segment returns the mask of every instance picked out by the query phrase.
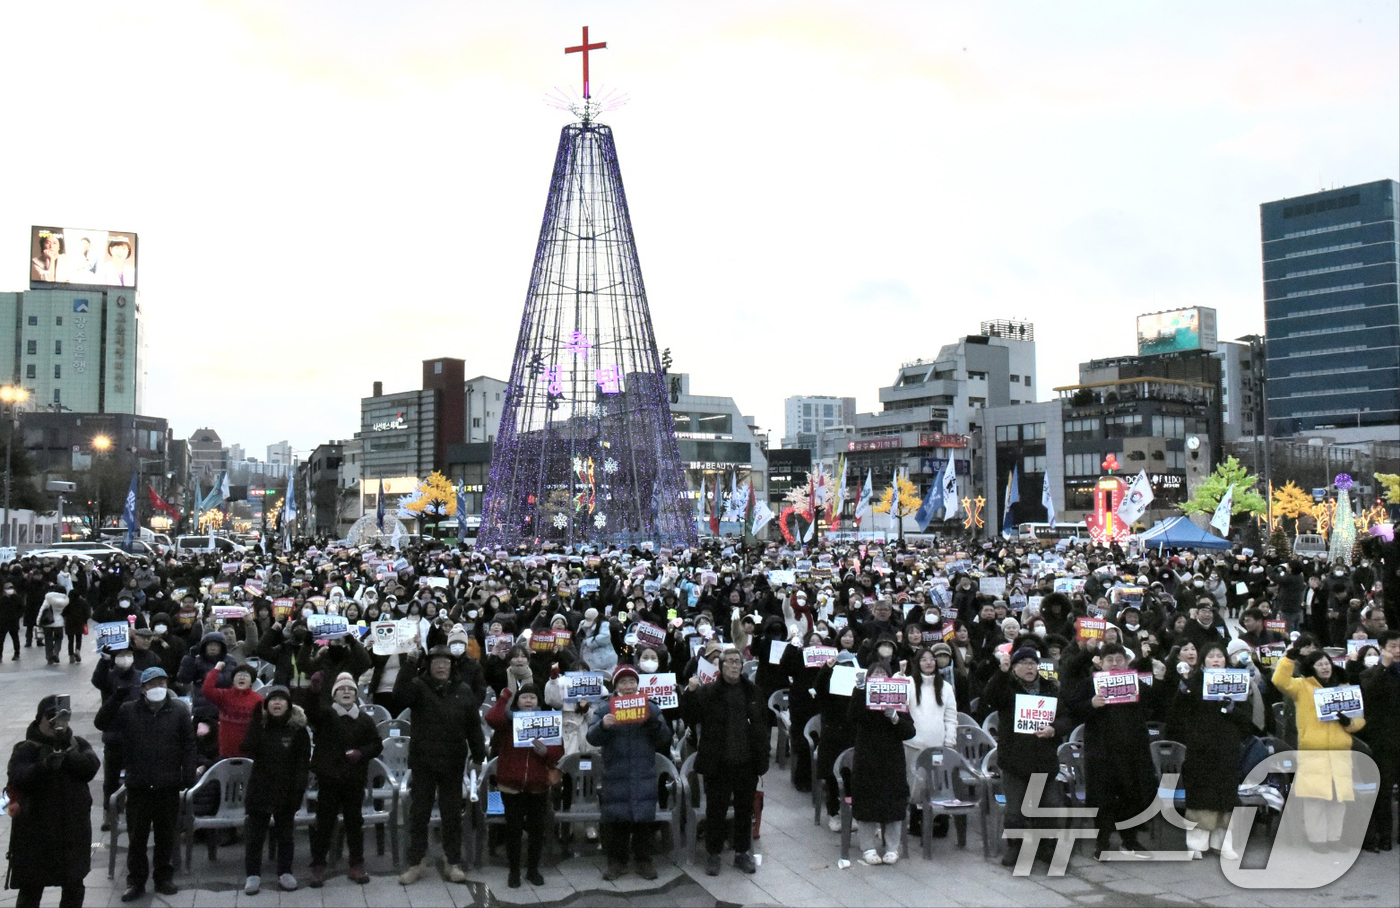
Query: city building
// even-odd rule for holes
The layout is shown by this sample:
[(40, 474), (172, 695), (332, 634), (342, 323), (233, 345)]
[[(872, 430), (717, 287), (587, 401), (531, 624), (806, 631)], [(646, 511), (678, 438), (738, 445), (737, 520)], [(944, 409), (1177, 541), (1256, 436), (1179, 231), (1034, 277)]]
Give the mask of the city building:
[(1066, 510), (1063, 406), (1059, 399), (987, 408), (983, 411), (982, 443), (974, 453), (982, 459), (981, 474), (989, 480), (975, 491), (984, 497), (984, 535), (993, 535), (1000, 529), (1006, 507), (1008, 479), (1016, 469), (1018, 501), (1012, 505), (1012, 524), (1046, 521), (1048, 514), (1042, 503), (1042, 490), (1047, 471), (1050, 477), (1050, 490), (1059, 521), (1078, 522)]
[[(853, 435), (844, 442), (851, 484), (871, 472), (875, 486), (887, 485), (898, 469), (924, 494), (951, 456), (964, 493), (974, 497), (987, 487), (981, 444), (985, 409), (1034, 403), (1037, 385), (1034, 328), (1030, 322), (1007, 320), (982, 321), (979, 332), (942, 347), (932, 360), (919, 359), (901, 366), (892, 385), (879, 389), (882, 411), (856, 415)], [(831, 466), (836, 452), (819, 451), (816, 459)]]
[(85, 413), (141, 414), (144, 401), (144, 345), (138, 296), (130, 288), (84, 289), (67, 287), (0, 293), (0, 324), (13, 325), (13, 345), (0, 345), (0, 376), (28, 390), (37, 408)]
[(220, 474), (228, 469), (227, 452), (218, 433), (214, 429), (206, 427), (198, 429), (190, 436), (188, 443), (190, 466), (190, 481), (197, 484), (207, 492), (213, 482), (218, 481)]
[(293, 460), (293, 448), (286, 439), (266, 446), (266, 463), (273, 464), (290, 465)]
[(1260, 211), (1264, 290), (1269, 435), (1287, 436), (1319, 429), (1339, 441), (1394, 440), (1400, 432), (1400, 297), (1397, 293), (1397, 273), (1400, 265), (1400, 182), (1382, 180), (1261, 204)]
[(753, 417), (742, 414), (733, 398), (692, 394), (689, 373), (672, 373), (666, 375), (678, 449), (689, 492), (697, 498), (703, 480), (707, 491), (712, 491), (718, 481), (728, 488), (732, 481), (739, 486), (752, 480), (756, 495), (761, 498), (767, 495), (768, 462), (765, 439), (756, 428)]
[(781, 445), (785, 448), (799, 447), (815, 451), (818, 437), (822, 432), (840, 427), (852, 427), (855, 421), (856, 403), (854, 397), (818, 396), (791, 396), (784, 401), (784, 433)]
[(1232, 341), (1221, 341), (1215, 353), (1221, 364), (1221, 416), (1222, 442), (1229, 444), (1245, 439), (1252, 439), (1264, 435), (1264, 367), (1263, 338), (1257, 335), (1247, 335)]
[(467, 380), (465, 389), (466, 403), (466, 443), (483, 442), (492, 443), (498, 435), (503, 403), (503, 396), (507, 387), (506, 381), (481, 375)]
[(325, 535), (338, 537), (343, 515), (355, 506), (353, 491), (349, 497), (345, 494), (346, 488), (341, 470), (344, 457), (344, 441), (330, 441), (315, 446), (307, 461), (307, 485), (309, 489), (310, 533), (315, 536)]
[(463, 359), (437, 358), (423, 361), (421, 389), (385, 394), (382, 382), (374, 382), (373, 394), (361, 400), (361, 429), (355, 436), (362, 445), (361, 467), (363, 507), (367, 511), (376, 508), (379, 480), (383, 480), (386, 497), (392, 494), (394, 500), (415, 490), (418, 480), (437, 470), (450, 476), (448, 447), (464, 443), (467, 406)]

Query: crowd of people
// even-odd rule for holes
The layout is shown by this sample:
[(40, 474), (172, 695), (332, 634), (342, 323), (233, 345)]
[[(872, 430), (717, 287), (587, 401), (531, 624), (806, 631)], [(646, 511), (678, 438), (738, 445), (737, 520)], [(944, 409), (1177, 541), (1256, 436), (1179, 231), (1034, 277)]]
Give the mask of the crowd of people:
[[(1307, 561), (1242, 549), (1204, 555), (1082, 545), (944, 540), (899, 545), (856, 541), (794, 549), (716, 541), (691, 549), (628, 547), (489, 551), (430, 544), (404, 550), (303, 541), (282, 553), (93, 561), (20, 558), (0, 568), (0, 647), (8, 638), (16, 661), (40, 646), (47, 661), (96, 659), (90, 682), (101, 694), (100, 755), (72, 732), (68, 705), (47, 697), (8, 767), (17, 846), (64, 855), (64, 869), (15, 871), (20, 904), (36, 904), (42, 885), (63, 886), (65, 904), (80, 904), (89, 855), (84, 790), (99, 771), (105, 803), (124, 785), (129, 848), (124, 900), (175, 892), (174, 853), (181, 794), (223, 757), (253, 758), (244, 839), (247, 894), (259, 892), (267, 837), (275, 841), (277, 886), (295, 890), (293, 821), (313, 773), (318, 787), (309, 869), (311, 887), (325, 884), (332, 828), (343, 825), (350, 882), (366, 883), (361, 812), (369, 768), (385, 744), (369, 710), (411, 714), (409, 844), (400, 884), (411, 885), (430, 873), (429, 820), (439, 810), (445, 878), (462, 883), (463, 779), (495, 757), (510, 885), (541, 884), (548, 801), (566, 755), (593, 753), (602, 765), (600, 836), (607, 880), (632, 870), (652, 880), (658, 837), (655, 757), (681, 736), (705, 787), (706, 873), (720, 874), (726, 848), (742, 873), (757, 871), (751, 843), (773, 745), (770, 696), (788, 691), (792, 785), (805, 792), (821, 784), (831, 831), (841, 829), (837, 757), (852, 749), (848, 795), (864, 864), (897, 862), (905, 832), (947, 834), (946, 816), (928, 816), (919, 753), (956, 744), (960, 715), (994, 720), (1009, 829), (1045, 822), (1022, 809), (1038, 774), (1043, 807), (1066, 804), (1058, 748), (1081, 726), (1087, 806), (1098, 808), (1096, 856), (1117, 846), (1117, 858), (1145, 857), (1134, 828), (1116, 829), (1154, 802), (1158, 782), (1147, 745), (1152, 734), (1187, 745), (1182, 776), (1191, 855), (1234, 853), (1228, 829), (1243, 764), (1261, 736), (1293, 737), (1302, 752), (1295, 792), (1308, 806), (1308, 836), (1318, 850), (1336, 849), (1351, 792), (1350, 751), (1362, 747), (1374, 758), (1386, 794), (1400, 777), (1400, 541), (1368, 537), (1350, 564)], [(610, 695), (635, 695), (640, 677), (673, 672), (677, 697), (623, 718), (612, 699), (570, 699), (568, 679), (579, 671), (603, 672)], [(1363, 690), (1365, 714), (1317, 721), (1313, 690), (1351, 682)], [(513, 713), (561, 710), (559, 741), (510, 746)], [(1205, 670), (1241, 668), (1251, 679), (1243, 699), (1205, 699)], [(1378, 798), (1364, 847), (1393, 848), (1390, 797)], [(1130, 671), (1140, 680), (1132, 701), (1105, 698), (1095, 676)], [(904, 706), (866, 703), (871, 682), (910, 679)], [(1055, 700), (1054, 715), (1023, 729), (1018, 695)], [(373, 629), (387, 620), (412, 629), (410, 646), (382, 644)], [(22, 836), (20, 823), (61, 808), (65, 824)], [(82, 649), (94, 628), (125, 623), (100, 652)], [(821, 717), (815, 756), (800, 731)]]

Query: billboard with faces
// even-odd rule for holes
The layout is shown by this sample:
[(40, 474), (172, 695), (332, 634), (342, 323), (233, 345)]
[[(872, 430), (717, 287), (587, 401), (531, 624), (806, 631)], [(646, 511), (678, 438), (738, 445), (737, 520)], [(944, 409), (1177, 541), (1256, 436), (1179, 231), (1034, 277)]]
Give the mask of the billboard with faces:
[(103, 288), (114, 287), (137, 288), (137, 234), (129, 232), (43, 226), (33, 226), (31, 232), (30, 289), (39, 289), (64, 285)]

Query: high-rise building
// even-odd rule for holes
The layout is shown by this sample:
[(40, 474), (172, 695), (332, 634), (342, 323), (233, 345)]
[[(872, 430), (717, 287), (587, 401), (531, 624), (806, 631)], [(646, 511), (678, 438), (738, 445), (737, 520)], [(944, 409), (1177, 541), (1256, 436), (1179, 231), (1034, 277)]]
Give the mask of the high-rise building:
[(212, 483), (218, 480), (221, 473), (227, 470), (228, 466), (227, 452), (217, 431), (208, 427), (197, 429), (189, 439), (190, 481), (201, 485), (202, 489), (207, 493)]
[(790, 396), (785, 401), (784, 436), (782, 442), (784, 447), (795, 447), (814, 448), (816, 436), (821, 432), (841, 426), (854, 426), (856, 405), (854, 397), (816, 396)]
[(1400, 429), (1400, 298), (1397, 294), (1397, 273), (1400, 267), (1400, 182), (1382, 180), (1262, 204), (1260, 210), (1267, 348), (1267, 413), (1271, 435), (1290, 435), (1325, 428), (1340, 440), (1393, 440)]
[(283, 440), (267, 446), (267, 455), (266, 459), (269, 464), (275, 464), (290, 465), (292, 461), (293, 453), (292, 447), (288, 441)]
[(86, 289), (64, 287), (0, 293), (0, 325), (13, 325), (13, 345), (0, 344), (0, 377), (27, 389), (36, 408), (85, 413), (141, 414), (144, 400), (143, 344), (138, 297), (132, 288)]

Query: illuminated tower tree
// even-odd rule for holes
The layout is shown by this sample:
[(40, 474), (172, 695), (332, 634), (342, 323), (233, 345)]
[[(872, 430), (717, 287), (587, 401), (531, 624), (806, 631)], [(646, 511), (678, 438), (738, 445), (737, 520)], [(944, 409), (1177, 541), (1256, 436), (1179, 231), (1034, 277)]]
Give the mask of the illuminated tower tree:
[(696, 542), (695, 520), (686, 493), (669, 404), (611, 130), (591, 119), (598, 108), (585, 98), (578, 121), (562, 130), (485, 495), (478, 546), (513, 546), (521, 542), (628, 543), (649, 540), (665, 545)]

